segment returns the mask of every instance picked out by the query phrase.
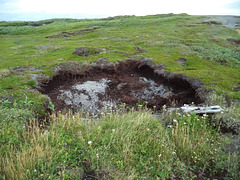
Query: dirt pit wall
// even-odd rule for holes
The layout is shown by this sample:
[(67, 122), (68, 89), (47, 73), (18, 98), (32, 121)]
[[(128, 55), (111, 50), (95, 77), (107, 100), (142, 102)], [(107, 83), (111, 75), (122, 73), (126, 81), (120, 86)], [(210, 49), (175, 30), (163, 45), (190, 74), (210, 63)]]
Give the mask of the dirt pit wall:
[(124, 103), (129, 107), (141, 106), (143, 104), (147, 104), (148, 107), (157, 110), (161, 110), (162, 106), (164, 105), (177, 107), (194, 102), (196, 104), (202, 103), (204, 99), (205, 90), (203, 85), (200, 81), (190, 78), (183, 74), (179, 74), (167, 73), (161, 65), (156, 65), (151, 61), (145, 58), (138, 60), (130, 60), (113, 63), (105, 61), (98, 61), (89, 66), (85, 65), (80, 65), (76, 63), (64, 63), (59, 66), (59, 69), (52, 78), (39, 81), (39, 90), (50, 97), (52, 102), (55, 106), (55, 110), (60, 111), (67, 109), (75, 111), (83, 109), (88, 112), (96, 114), (101, 113), (105, 110), (106, 107), (116, 109), (118, 105)]

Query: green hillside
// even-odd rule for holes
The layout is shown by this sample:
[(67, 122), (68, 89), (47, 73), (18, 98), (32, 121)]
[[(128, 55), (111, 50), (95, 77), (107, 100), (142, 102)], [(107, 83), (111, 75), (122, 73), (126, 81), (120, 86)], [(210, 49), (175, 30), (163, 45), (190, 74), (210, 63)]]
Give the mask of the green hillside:
[[(91, 176), (96, 179), (169, 179), (173, 178), (191, 179), (197, 178), (209, 179), (223, 177), (235, 179), (240, 176), (239, 171), (240, 164), (239, 143), (240, 113), (239, 109), (240, 91), (240, 30), (227, 28), (218, 21), (214, 21), (206, 16), (192, 16), (185, 14), (162, 14), (145, 16), (119, 16), (100, 19), (53, 19), (34, 22), (0, 22), (0, 169), (0, 179), (83, 179)], [(142, 57), (151, 58), (155, 64), (162, 63), (168, 72), (182, 73), (192, 78), (202, 81), (207, 89), (212, 91), (205, 105), (221, 105), (224, 111), (216, 115), (197, 116), (193, 114), (181, 115), (177, 112), (171, 112), (163, 110), (163, 114), (156, 118), (153, 112), (146, 107), (135, 110), (123, 106), (116, 112), (109, 111), (100, 117), (94, 117), (82, 112), (74, 114), (68, 112), (64, 115), (59, 112), (57, 117), (53, 114), (48, 116), (46, 111), (54, 111), (54, 106), (46, 95), (41, 94), (36, 88), (37, 84), (36, 77), (52, 77), (60, 64), (74, 62), (87, 65), (99, 60), (114, 62), (140, 58)], [(78, 56), (72, 53), (79, 47), (97, 48), (101, 53), (93, 53), (88, 56)], [(180, 58), (185, 60), (184, 64), (177, 62)], [(86, 122), (85, 119), (94, 119)]]

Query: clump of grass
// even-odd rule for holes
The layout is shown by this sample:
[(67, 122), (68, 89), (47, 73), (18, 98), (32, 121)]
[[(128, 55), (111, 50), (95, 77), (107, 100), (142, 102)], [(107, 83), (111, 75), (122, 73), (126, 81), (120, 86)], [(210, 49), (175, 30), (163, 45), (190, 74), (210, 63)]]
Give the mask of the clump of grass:
[(4, 77), (10, 74), (10, 71), (7, 69), (0, 69), (0, 78)]
[(237, 100), (236, 103), (227, 96), (223, 95), (216, 95), (215, 93), (211, 93), (208, 97), (206, 103), (206, 104), (211, 105), (220, 105), (223, 109), (223, 111), (222, 112), (211, 116), (211, 121), (212, 125), (216, 127), (220, 127), (221, 131), (225, 133), (240, 134), (240, 110), (239, 112), (240, 106)]
[[(211, 61), (215, 61), (221, 64), (229, 64), (234, 63), (234, 65), (239, 65), (240, 61), (239, 56), (240, 55), (239, 52), (233, 50), (229, 48), (229, 49), (219, 46), (214, 46), (210, 45), (204, 45), (207, 47), (198, 46), (194, 46), (192, 47), (193, 49), (201, 58), (206, 59)], [(211, 48), (209, 47), (211, 46)]]
[(179, 117), (178, 120), (174, 119), (173, 124), (173, 126), (175, 126), (172, 130), (172, 139), (176, 147), (176, 152), (181, 159), (188, 163), (192, 163), (201, 165), (202, 166), (207, 165), (210, 161), (215, 156), (216, 150), (215, 148), (219, 145), (215, 142), (219, 140), (218, 139), (213, 137), (216, 132), (210, 128), (209, 129), (209, 124), (207, 123), (206, 116), (200, 117), (194, 114), (188, 114), (187, 116)]

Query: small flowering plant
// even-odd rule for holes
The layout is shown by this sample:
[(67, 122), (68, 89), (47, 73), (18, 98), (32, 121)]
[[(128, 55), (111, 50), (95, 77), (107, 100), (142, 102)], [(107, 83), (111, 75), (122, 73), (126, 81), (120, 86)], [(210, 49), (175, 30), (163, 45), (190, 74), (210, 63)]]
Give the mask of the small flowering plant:
[(206, 125), (205, 121), (208, 120), (208, 115), (205, 114), (204, 116), (200, 116), (193, 113), (191, 114), (187, 114), (182, 116), (182, 114), (180, 117), (180, 115), (176, 117), (176, 118), (172, 120), (172, 124), (175, 125), (177, 125), (177, 127), (182, 128), (182, 127), (187, 128), (187, 131), (188, 129), (190, 133), (191, 132), (202, 128), (202, 126)]

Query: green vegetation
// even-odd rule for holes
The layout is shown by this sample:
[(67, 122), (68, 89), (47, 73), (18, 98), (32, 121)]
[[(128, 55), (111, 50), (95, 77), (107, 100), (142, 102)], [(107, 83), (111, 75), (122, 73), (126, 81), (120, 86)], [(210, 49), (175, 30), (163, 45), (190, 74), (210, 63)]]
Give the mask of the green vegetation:
[[(168, 71), (184, 73), (192, 77), (202, 80), (206, 85), (206, 87), (216, 90), (219, 94), (224, 93), (233, 98), (240, 98), (239, 92), (233, 92), (233, 88), (237, 85), (240, 76), (239, 67), (240, 58), (239, 47), (231, 43), (228, 39), (239, 39), (239, 35), (237, 31), (232, 30), (223, 26), (203, 23), (207, 17), (195, 16), (191, 16), (184, 14), (176, 15), (170, 14), (168, 15), (158, 15), (141, 17), (131, 16), (124, 16), (102, 19), (77, 20), (71, 19), (56, 19), (34, 22), (40, 26), (31, 26), (31, 22), (1, 22), (0, 25), (0, 73), (5, 70), (15, 68), (21, 66), (32, 66), (44, 69), (38, 73), (53, 74), (52, 67), (62, 62), (93, 62), (100, 59), (107, 59), (113, 62), (125, 60), (136, 55), (143, 55), (153, 59), (154, 63), (163, 63)], [(86, 57), (80, 57), (72, 54), (77, 47), (87, 47), (105, 49), (103, 53), (98, 54)], [(184, 58), (188, 60), (184, 66), (174, 61), (179, 58)], [(138, 46), (149, 51), (146, 53), (138, 53), (135, 48)], [(9, 81), (5, 80), (7, 84), (11, 84), (11, 77)], [(0, 93), (4, 92), (4, 88), (0, 88)], [(17, 83), (24, 83), (24, 80)], [(16, 87), (16, 92), (20, 86)]]
[[(239, 176), (239, 153), (230, 154), (228, 149), (222, 149), (227, 145), (231, 144), (230, 138), (222, 136), (217, 129), (212, 128), (212, 117), (205, 115), (201, 117), (194, 114), (181, 115), (179, 112), (175, 113), (164, 110), (162, 116), (158, 117), (154, 117), (151, 111), (144, 108), (139, 111), (126, 111), (123, 104), (116, 112), (108, 111), (98, 120), (93, 117), (83, 113), (72, 114), (72, 113), (49, 117), (50, 125), (45, 127), (43, 123), (39, 124), (34, 120), (29, 112), (18, 108), (14, 109), (8, 106), (2, 107), (1, 116), (5, 121), (1, 121), (1, 136), (0, 159), (1, 167), (0, 171), (3, 179), (37, 179), (41, 178), (46, 179), (80, 179), (84, 172), (91, 174), (98, 178), (131, 179), (159, 179), (171, 177), (181, 177), (184, 179), (191, 179), (198, 176), (205, 178), (212, 175), (222, 173), (227, 177), (235, 179)], [(220, 114), (214, 120), (219, 120), (224, 116)], [(240, 114), (239, 109), (235, 109), (234, 114)], [(25, 119), (29, 119), (26, 123)]]
[[(236, 179), (240, 176), (239, 171), (240, 164), (239, 143), (239, 135), (240, 109), (239, 104), (231, 103), (231, 99), (240, 100), (240, 92), (234, 91), (234, 87), (238, 86), (240, 74), (240, 46), (232, 43), (229, 39), (239, 40), (239, 30), (233, 30), (220, 25), (205, 23), (207, 17), (197, 16), (166, 14), (168, 15), (154, 15), (141, 17), (133, 16), (120, 16), (101, 19), (54, 19), (35, 22), (0, 22), (0, 167), (0, 179), (81, 179), (84, 174), (102, 179), (154, 179), (173, 178), (192, 179), (197, 176), (204, 179), (215, 176), (223, 176), (230, 179)], [(131, 58), (138, 58), (142, 56), (152, 58), (154, 63), (163, 63), (168, 72), (184, 73), (205, 83), (206, 88), (214, 90), (218, 94), (208, 98), (208, 105), (220, 105), (224, 108), (224, 112), (213, 116), (199, 116), (192, 114), (183, 115), (179, 113), (165, 110), (161, 116), (155, 116), (153, 112), (145, 108), (137, 111), (132, 109), (128, 112), (123, 105), (116, 112), (108, 111), (100, 117), (93, 117), (83, 112), (53, 115), (46, 119), (42, 118), (45, 113), (45, 109), (54, 110), (54, 106), (47, 97), (34, 90), (36, 83), (33, 77), (42, 74), (46, 76), (52, 76), (57, 65), (64, 62), (75, 62), (90, 63), (102, 59), (106, 59), (112, 62), (121, 61)], [(98, 54), (82, 57), (73, 54), (74, 50), (80, 47), (98, 48), (102, 51)], [(226, 129), (235, 130), (236, 135), (221, 133), (223, 124)], [(186, 64), (180, 64), (174, 60), (186, 58)], [(136, 50), (137, 46), (148, 51), (141, 53)]]

